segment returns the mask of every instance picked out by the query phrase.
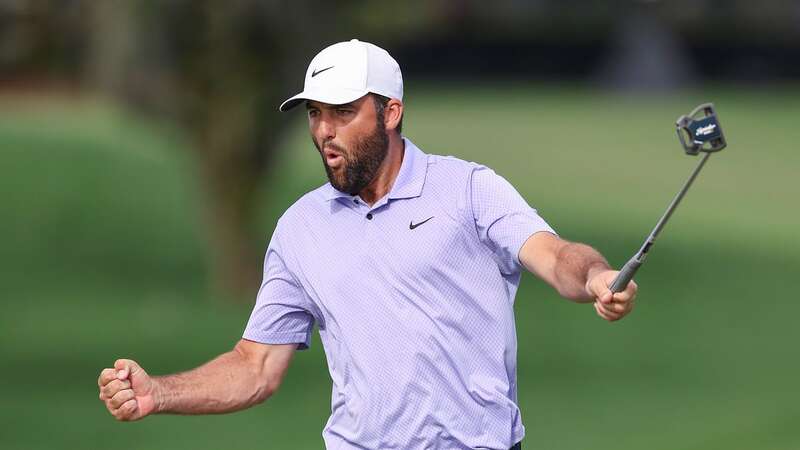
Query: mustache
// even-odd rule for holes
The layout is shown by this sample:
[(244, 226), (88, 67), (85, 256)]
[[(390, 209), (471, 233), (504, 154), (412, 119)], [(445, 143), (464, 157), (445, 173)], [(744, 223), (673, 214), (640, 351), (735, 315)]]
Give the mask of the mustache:
[(332, 141), (333, 140), (326, 140), (322, 142), (322, 144), (318, 143), (315, 139), (313, 139), (314, 143), (318, 150), (318, 151), (322, 151), (323, 148), (329, 148), (338, 152), (342, 154), (346, 154), (347, 153), (345, 149)]

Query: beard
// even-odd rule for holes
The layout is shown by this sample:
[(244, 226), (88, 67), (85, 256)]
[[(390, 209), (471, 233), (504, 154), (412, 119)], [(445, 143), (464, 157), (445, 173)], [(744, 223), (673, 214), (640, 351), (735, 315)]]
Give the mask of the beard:
[(355, 195), (368, 186), (375, 177), (388, 152), (389, 142), (388, 134), (382, 126), (382, 119), (376, 126), (373, 132), (357, 140), (351, 148), (344, 148), (331, 142), (326, 142), (322, 144), (340, 153), (344, 161), (338, 171), (334, 171), (327, 163), (321, 146), (313, 139), (315, 145), (320, 152), (328, 179), (333, 187), (339, 191)]

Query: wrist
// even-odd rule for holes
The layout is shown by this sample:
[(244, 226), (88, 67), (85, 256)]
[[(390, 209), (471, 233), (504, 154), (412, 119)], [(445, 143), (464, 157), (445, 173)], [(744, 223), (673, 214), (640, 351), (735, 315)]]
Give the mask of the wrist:
[(165, 391), (166, 393), (165, 385), (162, 377), (151, 377), (151, 393), (152, 409), (150, 414), (156, 414), (167, 411), (166, 398)]

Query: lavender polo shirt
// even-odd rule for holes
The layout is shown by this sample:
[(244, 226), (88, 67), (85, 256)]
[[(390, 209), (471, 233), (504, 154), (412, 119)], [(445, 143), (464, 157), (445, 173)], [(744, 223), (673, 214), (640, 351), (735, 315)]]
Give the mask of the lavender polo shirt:
[(525, 436), (517, 401), (516, 364), (517, 345), (513, 306), (522, 268), (517, 255), (526, 238), (539, 231), (554, 232), (507, 181), (487, 167), (455, 158), (425, 154), (407, 139), (401, 169), (389, 194), (370, 207), (358, 197), (337, 191), (329, 183), (303, 196), (280, 217), (266, 253), (263, 282), (243, 338), (267, 344), (299, 343), (301, 349), (308, 346), (314, 323), (318, 326), (332, 380), (332, 412), (323, 433), (327, 450), (364, 449), (508, 449)]

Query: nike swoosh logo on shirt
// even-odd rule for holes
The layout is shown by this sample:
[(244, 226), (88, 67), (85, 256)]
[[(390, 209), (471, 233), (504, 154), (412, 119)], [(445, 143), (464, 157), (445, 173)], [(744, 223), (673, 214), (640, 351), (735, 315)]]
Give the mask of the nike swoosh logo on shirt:
[(423, 221), (416, 224), (412, 223), (414, 222), (412, 220), (409, 225), (409, 229), (413, 230), (414, 229), (420, 226), (433, 218), (435, 216), (431, 216)]
[(314, 70), (312, 73), (311, 77), (314, 77), (321, 73), (333, 68), (335, 66), (332, 66), (318, 70)]

